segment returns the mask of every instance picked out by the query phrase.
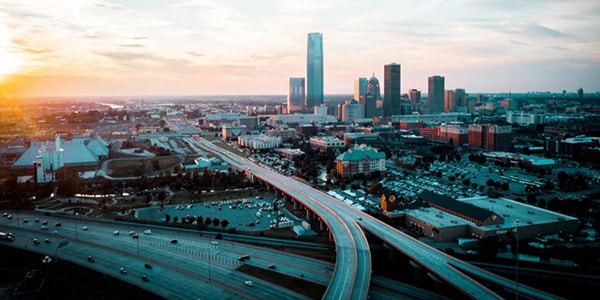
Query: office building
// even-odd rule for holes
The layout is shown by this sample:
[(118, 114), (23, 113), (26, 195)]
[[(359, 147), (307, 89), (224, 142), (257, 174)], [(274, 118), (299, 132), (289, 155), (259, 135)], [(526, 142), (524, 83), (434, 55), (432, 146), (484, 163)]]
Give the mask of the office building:
[(421, 102), (421, 91), (416, 89), (410, 89), (409, 92), (409, 97), (410, 101), (414, 104), (420, 104)]
[(455, 112), (456, 110), (456, 104), (454, 96), (454, 92), (451, 90), (446, 90), (444, 94), (444, 112)]
[(361, 77), (361, 78), (356, 79), (354, 83), (354, 97), (358, 102), (358, 103), (362, 104), (366, 106), (366, 99), (368, 82), (367, 78), (365, 78)]
[(306, 110), (312, 111), (314, 107), (322, 104), (324, 99), (323, 55), (322, 34), (320, 33), (309, 33), (308, 36), (307, 57), (306, 98)]
[(383, 103), (384, 115), (387, 116), (399, 114), (399, 108), (401, 96), (401, 68), (400, 64), (393, 63), (384, 66), (384, 101)]
[(428, 109), (431, 114), (436, 114), (440, 113), (444, 111), (444, 93), (445, 89), (444, 84), (444, 76), (430, 76), (428, 79), (428, 93), (427, 98), (428, 96), (427, 105)]
[(512, 151), (512, 126), (503, 126), (492, 124), (471, 124), (468, 128), (468, 143), (470, 148), (473, 149), (488, 151), (501, 151), (508, 152)]
[(357, 120), (365, 118), (365, 110), (364, 105), (360, 104), (354, 99), (347, 101), (339, 106), (341, 106), (340, 118), (344, 123), (348, 124)]
[(367, 86), (367, 90), (365, 108), (365, 117), (369, 118), (377, 116), (377, 101), (381, 100), (380, 88), (378, 79), (373, 75), (368, 81)]
[(305, 78), (288, 78), (288, 93), (287, 98), (288, 114), (290, 113), (301, 112), (305, 111)]
[(465, 89), (459, 88), (455, 89), (454, 89), (453, 93), (455, 105), (457, 107), (467, 107), (468, 105), (468, 98)]

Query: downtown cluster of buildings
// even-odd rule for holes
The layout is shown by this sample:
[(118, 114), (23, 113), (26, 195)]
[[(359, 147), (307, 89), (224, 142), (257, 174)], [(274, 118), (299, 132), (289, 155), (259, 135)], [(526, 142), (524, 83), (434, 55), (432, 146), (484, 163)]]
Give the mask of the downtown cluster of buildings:
[[(390, 117), (396, 115), (407, 115), (415, 112), (423, 114), (437, 114), (445, 112), (474, 112), (474, 101), (469, 102), (465, 89), (445, 90), (445, 77), (436, 75), (428, 78), (428, 88), (427, 101), (422, 104), (421, 91), (411, 88), (407, 94), (401, 93), (401, 64), (391, 63), (384, 66), (384, 83), (382, 95), (379, 81), (374, 75), (369, 79), (362, 77), (355, 80), (353, 98), (339, 105), (338, 110), (338, 119), (346, 123), (357, 122), (366, 118)], [(288, 114), (317, 112), (324, 103), (323, 50), (323, 37), (321, 33), (309, 33), (307, 49), (307, 77), (292, 77), (288, 79), (287, 110)]]

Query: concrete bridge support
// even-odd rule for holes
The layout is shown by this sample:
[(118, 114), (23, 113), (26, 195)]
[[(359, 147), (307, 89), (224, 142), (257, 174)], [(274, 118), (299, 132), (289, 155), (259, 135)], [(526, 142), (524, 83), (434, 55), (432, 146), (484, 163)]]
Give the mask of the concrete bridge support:
[(413, 272), (414, 278), (416, 281), (420, 282), (426, 279), (427, 272), (426, 271), (422, 266), (415, 262), (415, 261), (412, 260), (408, 262), (413, 269), (415, 271)]
[(310, 220), (314, 219), (315, 215), (312, 211), (311, 212), (309, 208), (308, 210), (308, 207), (303, 208), (306, 210), (306, 220), (310, 221)]
[(442, 293), (444, 293), (445, 294), (449, 288), (449, 285), (445, 282), (439, 278), (439, 277), (432, 273), (428, 272), (427, 274), (428, 278), (430, 278), (433, 283), (435, 292)]

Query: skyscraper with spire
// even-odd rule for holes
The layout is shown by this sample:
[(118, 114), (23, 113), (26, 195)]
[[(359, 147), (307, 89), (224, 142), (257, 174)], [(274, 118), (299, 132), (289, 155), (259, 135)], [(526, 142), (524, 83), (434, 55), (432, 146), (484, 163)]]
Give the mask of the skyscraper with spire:
[(308, 33), (307, 58), (307, 71), (306, 84), (307, 88), (306, 99), (306, 109), (313, 110), (315, 106), (320, 106), (324, 101), (324, 92), (323, 61), (323, 56), (322, 33)]
[(367, 91), (365, 105), (365, 117), (369, 118), (377, 116), (377, 100), (381, 100), (380, 87), (378, 79), (374, 75), (368, 80), (367, 87)]

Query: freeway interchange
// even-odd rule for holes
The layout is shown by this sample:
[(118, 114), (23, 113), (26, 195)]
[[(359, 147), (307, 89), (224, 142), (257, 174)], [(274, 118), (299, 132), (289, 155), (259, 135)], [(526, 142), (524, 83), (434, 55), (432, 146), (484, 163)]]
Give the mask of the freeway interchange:
[[(216, 295), (221, 299), (262, 299), (266, 298), (307, 299), (305, 295), (237, 271), (241, 264), (245, 264), (309, 281), (327, 287), (322, 299), (366, 299), (374, 295), (384, 299), (439, 299), (440, 295), (416, 288), (401, 288), (401, 284), (372, 275), (371, 252), (365, 233), (373, 235), (421, 266), (434, 276), (471, 299), (498, 299), (503, 298), (481, 282), (487, 282), (508, 291), (518, 288), (518, 294), (536, 299), (557, 299), (557, 297), (514, 282), (451, 257), (352, 207), (312, 187), (258, 165), (225, 150), (203, 139), (197, 139), (198, 145), (220, 156), (234, 168), (245, 172), (254, 179), (258, 179), (282, 193), (286, 199), (300, 203), (326, 225), (335, 244), (336, 256), (335, 265), (306, 257), (231, 241), (217, 241), (204, 237), (199, 237), (197, 232), (158, 226), (151, 228), (147, 225), (55, 215), (48, 216), (29, 212), (17, 212), (15, 219), (0, 218), (0, 231), (16, 232), (14, 242), (5, 242), (11, 246), (69, 261), (141, 287), (167, 299), (187, 299), (212, 298)], [(48, 221), (47, 230), (42, 230), (36, 219)], [(250, 255), (249, 261), (239, 261), (239, 256)], [(154, 265), (150, 270), (143, 266), (147, 263)], [(30, 220), (26, 223), (18, 222), (26, 218)], [(92, 254), (94, 262), (86, 260)], [(54, 226), (58, 222), (62, 223), (60, 227)], [(137, 234), (135, 239), (129, 232)], [(128, 270), (124, 275), (121, 268)], [(44, 242), (34, 243), (33, 239)]]
[[(49, 256), (53, 262), (68, 261), (140, 287), (166, 299), (263, 299), (271, 297), (290, 299), (309, 299), (308, 297), (264, 280), (236, 271), (238, 267), (244, 264), (278, 273), (301, 278), (306, 281), (325, 286), (330, 282), (336, 266), (328, 262), (273, 249), (249, 245), (243, 242), (237, 242), (225, 234), (224, 240), (215, 240), (207, 236), (200, 238), (197, 231), (159, 226), (152, 226), (105, 220), (91, 219), (58, 214), (48, 216), (40, 213), (19, 211), (14, 218), (0, 218), (0, 231), (15, 233), (14, 241), (1, 241), (3, 245), (37, 253), (42, 257)], [(381, 299), (442, 299), (440, 295), (381, 277), (374, 277), (369, 293)], [(242, 262), (238, 258), (248, 254), (251, 258)], [(283, 244), (285, 240), (274, 240), (270, 243)], [(46, 221), (48, 226), (46, 230), (40, 228)], [(253, 281), (252, 286), (247, 285), (245, 281)], [(146, 268), (144, 264), (150, 264), (152, 268)], [(303, 247), (313, 247), (308, 243)], [(40, 242), (34, 243), (34, 238)], [(258, 241), (251, 239), (254, 244)], [(323, 246), (313, 245), (318, 248)]]
[(199, 144), (218, 155), (233, 167), (246, 172), (254, 178), (258, 178), (265, 183), (272, 186), (295, 201), (299, 202), (319, 216), (327, 225), (336, 242), (337, 254), (335, 272), (323, 299), (365, 299), (369, 289), (371, 271), (369, 246), (363, 230), (367, 231), (419, 264), (439, 279), (454, 287), (468, 297), (475, 299), (503, 299), (499, 295), (474, 278), (483, 279), (507, 290), (515, 289), (519, 294), (537, 299), (556, 299), (556, 296), (524, 285), (519, 285), (512, 281), (463, 262), (421, 242), (390, 226), (310, 186), (257, 165), (246, 159), (225, 150), (202, 138), (198, 138)]

